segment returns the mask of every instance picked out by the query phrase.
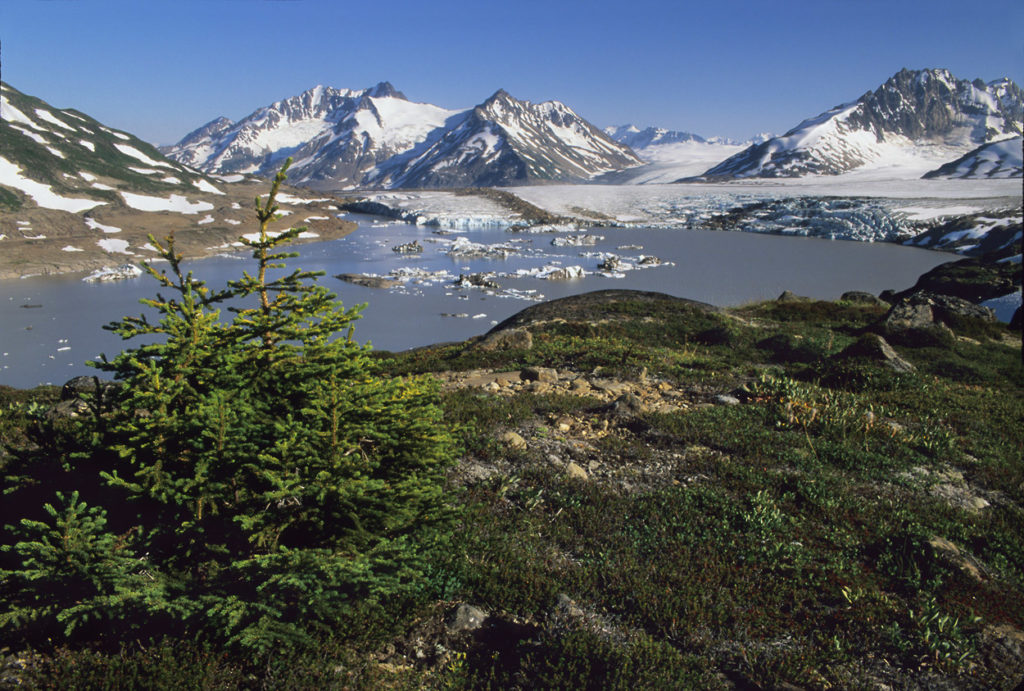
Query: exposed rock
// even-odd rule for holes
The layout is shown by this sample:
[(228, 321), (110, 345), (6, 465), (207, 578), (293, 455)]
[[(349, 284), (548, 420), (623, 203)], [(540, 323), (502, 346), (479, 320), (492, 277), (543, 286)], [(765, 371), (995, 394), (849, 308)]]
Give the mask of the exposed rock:
[(713, 397), (712, 400), (715, 404), (729, 406), (738, 405), (741, 403), (739, 399), (734, 396), (723, 394), (718, 394)]
[(334, 277), (346, 282), (365, 287), (381, 289), (389, 289), (402, 285), (401, 281), (389, 278), (362, 274), (356, 274), (347, 273), (343, 274), (338, 274)]
[(48, 419), (53, 420), (64, 418), (77, 418), (85, 415), (90, 412), (90, 405), (83, 400), (77, 398), (73, 400), (63, 400), (58, 403), (47, 411), (46, 416)]
[[(923, 292), (956, 297), (975, 303), (1002, 296), (1020, 289), (1022, 277), (1022, 265), (1018, 262), (998, 261), (1006, 255), (1006, 251), (989, 254), (981, 257), (972, 257), (942, 264), (921, 275), (912, 288), (891, 295), (896, 301)], [(1018, 222), (1017, 227), (1018, 233), (1020, 227)]]
[(985, 662), (985, 666), (996, 671), (1012, 681), (1005, 688), (1021, 688), (1019, 684), (1024, 682), (1024, 632), (1010, 624), (990, 625), (984, 627), (981, 637), (981, 655)]
[(558, 381), (558, 375), (557, 370), (550, 368), (530, 366), (521, 370), (521, 376), (524, 381), (534, 381), (548, 383), (554, 383)]
[(554, 608), (555, 613), (560, 616), (569, 619), (576, 619), (583, 618), (585, 614), (584, 610), (577, 605), (573, 599), (564, 593), (560, 593), (557, 598)]
[(584, 395), (588, 394), (592, 391), (592, 387), (586, 379), (581, 377), (576, 379), (575, 379), (570, 383), (569, 388), (570, 392), (577, 395)]
[(570, 479), (586, 481), (590, 478), (586, 470), (574, 462), (570, 462), (566, 468), (566, 474)]
[(950, 347), (955, 341), (955, 335), (947, 325), (937, 320), (930, 304), (923, 302), (913, 302), (908, 299), (894, 305), (882, 322), (882, 330), (887, 338), (895, 342), (914, 347), (923, 346), (931, 346)]
[(953, 330), (970, 321), (995, 322), (994, 312), (990, 309), (953, 296), (919, 292), (905, 298), (893, 306), (882, 322), (883, 331), (891, 340), (913, 346), (935, 345), (948, 347), (956, 340)]
[(473, 371), (466, 374), (461, 383), (466, 387), (486, 388), (491, 384), (496, 384), (498, 388), (504, 388), (522, 380), (520, 373), (518, 371), (510, 372)]
[(589, 380), (590, 386), (597, 390), (612, 396), (621, 396), (631, 391), (631, 385), (627, 383), (616, 380), (600, 378), (595, 377)]
[(804, 302), (811, 301), (809, 297), (799, 296), (788, 290), (786, 290), (775, 300), (778, 302)]
[(498, 436), (498, 440), (506, 445), (510, 448), (516, 450), (521, 450), (527, 448), (527, 442), (517, 433), (513, 431), (507, 431)]
[(887, 303), (876, 296), (870, 293), (862, 291), (850, 291), (843, 293), (840, 297), (840, 301), (857, 304), (887, 306)]
[(639, 397), (631, 393), (626, 393), (618, 398), (611, 404), (610, 409), (613, 414), (624, 417), (635, 417), (643, 414), (647, 412), (648, 408)]
[(987, 322), (995, 322), (996, 318), (992, 309), (971, 302), (960, 297), (931, 293), (918, 293), (916, 297), (929, 302), (932, 306), (937, 319), (954, 328), (958, 319), (976, 319)]
[(532, 335), (526, 328), (514, 328), (490, 333), (476, 346), (481, 350), (490, 351), (516, 349), (527, 350), (531, 349), (533, 345), (533, 340)]
[(980, 582), (986, 580), (979, 565), (975, 560), (964, 554), (956, 544), (942, 537), (934, 536), (929, 540), (929, 544), (932, 548), (937, 558), (962, 571), (976, 581)]
[(838, 360), (857, 358), (864, 358), (883, 363), (897, 373), (909, 373), (916, 370), (914, 365), (900, 357), (884, 338), (876, 334), (869, 333), (864, 335), (857, 341), (833, 357)]
[(448, 619), (447, 626), (448, 630), (452, 633), (456, 633), (466, 631), (474, 631), (481, 628), (488, 617), (487, 613), (481, 609), (471, 605), (464, 603), (458, 606), (451, 614)]
[(951, 506), (966, 511), (975, 513), (987, 508), (990, 504), (977, 488), (972, 487), (965, 478), (963, 472), (955, 468), (937, 469), (931, 469), (924, 467), (915, 467), (905, 474), (906, 477), (923, 480), (929, 494), (943, 500)]

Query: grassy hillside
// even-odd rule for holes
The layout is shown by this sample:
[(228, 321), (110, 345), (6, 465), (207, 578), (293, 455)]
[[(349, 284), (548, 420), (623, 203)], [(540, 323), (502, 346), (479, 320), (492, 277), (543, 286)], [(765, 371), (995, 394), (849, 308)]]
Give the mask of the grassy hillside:
[[(3, 680), (37, 686), (153, 687), (162, 683), (221, 688), (865, 688), (1014, 688), (1024, 667), (1024, 392), (1020, 335), (999, 324), (962, 322), (957, 339), (945, 347), (897, 347), (897, 361), (868, 348), (887, 308), (871, 303), (782, 300), (723, 310), (665, 296), (616, 291), (539, 305), (497, 327), (498, 335), (381, 358), (388, 374), (433, 373), (441, 382), (445, 418), (461, 440), (463, 457), (448, 477), (448, 494), (458, 516), (454, 531), (436, 551), (420, 588), (371, 612), (352, 630), (332, 632), (315, 651), (256, 660), (193, 641), (149, 641), (144, 646), (76, 645), (29, 651), (8, 639)], [(46, 422), (56, 390), (3, 391), (2, 440), (13, 449), (24, 445)]]

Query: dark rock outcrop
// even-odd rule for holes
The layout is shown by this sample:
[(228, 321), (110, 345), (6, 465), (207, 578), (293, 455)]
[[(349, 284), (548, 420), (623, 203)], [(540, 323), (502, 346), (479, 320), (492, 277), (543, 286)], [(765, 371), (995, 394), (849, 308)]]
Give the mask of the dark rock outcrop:
[(955, 340), (954, 331), (973, 321), (990, 323), (996, 320), (991, 309), (974, 304), (961, 298), (924, 292), (918, 292), (896, 303), (881, 322), (881, 329), (886, 338), (900, 344), (912, 346), (932, 346), (949, 347)]
[(883, 306), (887, 305), (887, 303), (871, 293), (860, 291), (849, 291), (844, 293), (840, 297), (840, 301), (857, 304)]
[(913, 287), (900, 292), (889, 292), (885, 294), (894, 302), (921, 292), (955, 297), (975, 303), (1006, 295), (1020, 290), (1024, 271), (1020, 262), (999, 261), (1007, 252), (994, 255), (968, 258), (942, 264), (921, 275)]

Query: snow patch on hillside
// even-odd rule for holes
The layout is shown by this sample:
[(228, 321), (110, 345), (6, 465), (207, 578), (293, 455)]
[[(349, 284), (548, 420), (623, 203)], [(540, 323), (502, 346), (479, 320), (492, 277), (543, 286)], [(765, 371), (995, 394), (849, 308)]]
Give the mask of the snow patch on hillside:
[(202, 179), (193, 182), (193, 185), (201, 191), (219, 195), (224, 195), (225, 193), (218, 189), (207, 181)]
[(22, 113), (16, 108), (4, 97), (0, 94), (0, 109), (2, 109), (4, 120), (10, 123), (21, 123), (39, 131), (48, 131), (41, 127), (28, 117)]
[(172, 194), (166, 199), (121, 191), (120, 193), (126, 204), (132, 208), (143, 211), (170, 211), (190, 215), (211, 210), (215, 207), (211, 203), (202, 201), (191, 202), (184, 196)]
[(39, 207), (78, 213), (105, 204), (105, 202), (90, 199), (72, 198), (63, 197), (53, 192), (51, 186), (32, 180), (21, 175), (20, 167), (0, 156), (0, 184), (9, 187), (19, 190), (31, 198)]
[(98, 240), (96, 244), (105, 251), (111, 253), (134, 254), (128, 250), (129, 242), (124, 240), (106, 238)]
[(110, 234), (122, 232), (122, 229), (117, 227), (102, 224), (89, 217), (85, 217), (84, 220), (85, 224), (90, 228), (94, 230), (100, 230), (105, 233)]
[(170, 168), (175, 168), (171, 164), (153, 159), (137, 149), (128, 145), (115, 143), (113, 146), (122, 153), (138, 160), (146, 165)]
[(76, 132), (78, 129), (65, 123), (48, 111), (36, 108), (35, 111), (36, 115), (41, 119), (69, 131)]

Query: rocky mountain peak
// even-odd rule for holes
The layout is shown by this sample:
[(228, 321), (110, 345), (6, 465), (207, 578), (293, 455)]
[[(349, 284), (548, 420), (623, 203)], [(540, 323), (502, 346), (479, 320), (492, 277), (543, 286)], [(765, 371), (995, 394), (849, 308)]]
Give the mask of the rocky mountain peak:
[(1010, 80), (998, 80), (992, 83), (959, 79), (944, 68), (914, 70), (903, 68), (880, 86), (857, 99), (805, 120), (783, 135), (753, 146), (706, 171), (704, 178), (763, 177), (796, 177), (809, 174), (840, 174), (891, 156), (900, 161), (911, 148), (931, 156), (949, 154), (949, 148), (964, 153), (983, 144), (1019, 135), (1024, 127), (1024, 104), (1019, 87)]
[(890, 78), (876, 90), (865, 95), (859, 102), (863, 107), (848, 118), (851, 124), (875, 132), (881, 141), (888, 134), (902, 135), (912, 140), (930, 139), (950, 144), (969, 143), (977, 144), (1020, 132), (1020, 102), (1014, 103), (1013, 95), (1021, 91), (1009, 80), (994, 88), (979, 79), (972, 81), (957, 78), (946, 69), (911, 70), (904, 68)]
[[(228, 118), (221, 116), (207, 123), (187, 134), (180, 140), (184, 142), (191, 141), (196, 141), (206, 138), (214, 138), (218, 136), (231, 128), (235, 123)], [(173, 147), (161, 147), (161, 150), (165, 153)]]
[(407, 100), (404, 94), (396, 89), (389, 81), (382, 81), (366, 91), (366, 95), (373, 98), (383, 98), (387, 97), (396, 98), (403, 100)]

